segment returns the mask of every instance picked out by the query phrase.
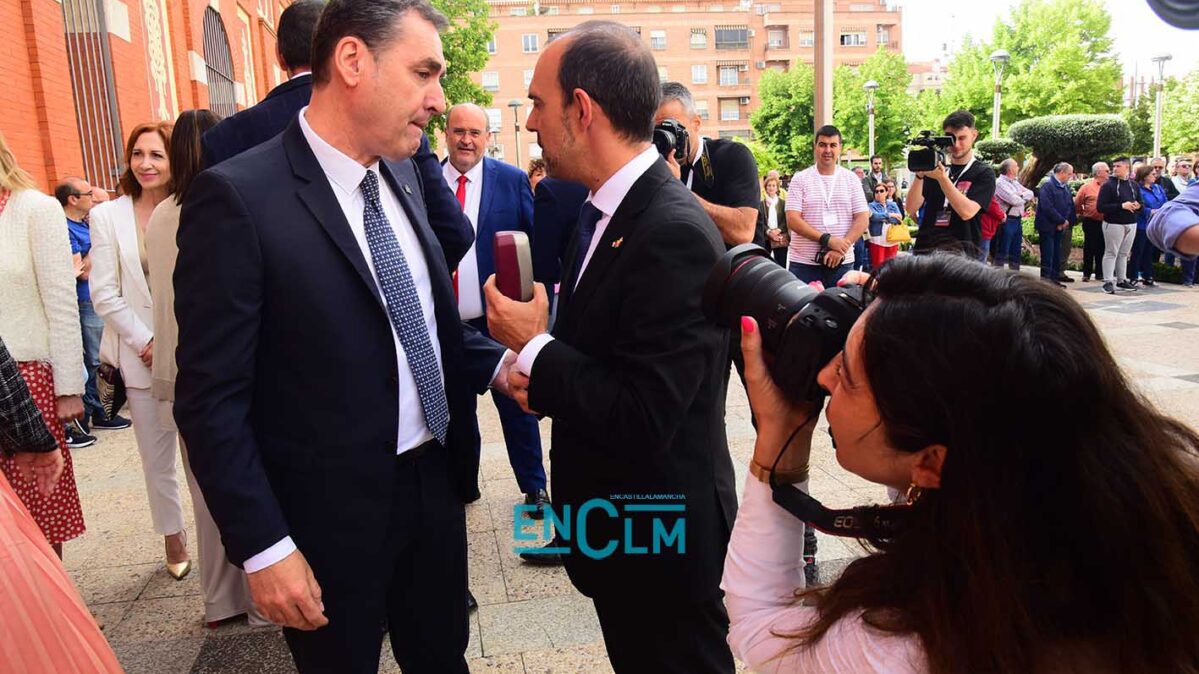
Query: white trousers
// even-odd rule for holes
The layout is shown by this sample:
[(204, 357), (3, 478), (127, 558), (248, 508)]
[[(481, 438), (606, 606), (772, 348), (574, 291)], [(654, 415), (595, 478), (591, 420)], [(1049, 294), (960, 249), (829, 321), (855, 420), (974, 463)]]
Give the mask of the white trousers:
[(136, 441), (142, 464), (145, 482), (154, 529), (159, 535), (168, 536), (178, 533), (184, 529), (184, 521), (176, 470), (176, 432), (161, 419), (159, 403), (151, 394), (149, 389), (126, 388)]
[(1115, 282), (1127, 280), (1127, 265), (1129, 254), (1134, 242), (1137, 228), (1136, 224), (1121, 224), (1109, 223), (1105, 221), (1102, 225), (1105, 245), (1105, 252), (1102, 261), (1103, 278), (1105, 282)]

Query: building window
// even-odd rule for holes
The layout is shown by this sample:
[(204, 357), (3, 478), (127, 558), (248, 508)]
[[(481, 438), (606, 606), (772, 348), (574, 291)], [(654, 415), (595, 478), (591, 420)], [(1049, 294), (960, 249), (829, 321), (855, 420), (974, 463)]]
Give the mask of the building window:
[(487, 53), (490, 55), (495, 55), (497, 52), (497, 43), (494, 34), (489, 40), (487, 44)]
[(590, 6), (580, 6), (577, 10), (577, 14), (582, 15), (590, 15), (594, 14), (594, 7)]
[(723, 65), (718, 67), (719, 81), (719, 86), (734, 86), (739, 85), (738, 66), (732, 65)]
[(709, 120), (709, 108), (707, 100), (695, 100), (695, 107), (697, 115), (699, 116), (701, 120)]
[(534, 69), (525, 69), (523, 72), (523, 83), (525, 88), (527, 89), (531, 83), (534, 73)]
[(522, 49), (523, 53), (536, 53), (539, 49), (539, 34), (522, 34)]
[(745, 26), (728, 26), (715, 28), (715, 45), (717, 50), (744, 49), (748, 49), (748, 43), (749, 29)]
[(555, 39), (560, 35), (566, 33), (570, 29), (562, 28), (553, 28), (547, 30), (547, 43)]
[(708, 84), (708, 66), (703, 64), (694, 64), (691, 68), (691, 80), (693, 84)]
[(621, 10), (621, 6), (617, 4), (611, 5), (610, 12), (612, 14), (620, 14)]
[(489, 130), (493, 132), (497, 132), (500, 130), (502, 122), (502, 110), (495, 108), (489, 108), (485, 110), (488, 120)]
[(890, 44), (890, 30), (888, 25), (878, 25), (876, 28), (876, 43), (881, 46)]
[(868, 45), (865, 31), (855, 31), (853, 32), (842, 32), (840, 35), (840, 39), (839, 44), (842, 46), (855, 47)]
[(661, 13), (663, 8), (659, 5), (652, 5), (647, 8), (647, 13)]
[(667, 48), (666, 37), (666, 31), (662, 30), (652, 30), (650, 37), (650, 45), (652, 50), (664, 50)]
[(668, 81), (668, 71), (666, 66), (658, 66), (657, 70), (660, 82)]
[(208, 86), (209, 108), (220, 117), (228, 117), (236, 112), (233, 62), (225, 28), (222, 19), (216, 11), (210, 7), (205, 10), (203, 18), (203, 33), (204, 57)]
[(725, 130), (723, 129), (719, 131), (719, 137), (722, 139), (729, 139), (738, 138), (749, 139), (751, 136), (750, 131), (746, 129), (737, 129)]
[(788, 32), (786, 27), (775, 27), (767, 29), (768, 37), (768, 47), (773, 48), (788, 48)]
[(721, 5), (711, 5), (707, 7), (709, 12), (723, 12), (724, 10)]
[(686, 5), (674, 5), (670, 8), (673, 13), (686, 13)]
[(768, 61), (766, 67), (768, 69), (775, 70), (781, 72), (786, 72), (789, 68), (789, 61), (777, 60), (775, 61)]
[(122, 164), (123, 138), (117, 108), (109, 35), (102, 27), (101, 17), (104, 10), (102, 3), (67, 0), (62, 5), (66, 43), (66, 55), (69, 68), (74, 99), (79, 136), (82, 142), (84, 174), (94, 187), (114, 192), (124, 168)]
[(720, 121), (736, 121), (740, 119), (740, 105), (738, 99), (720, 99), (719, 103), (720, 111)]
[(557, 6), (550, 6), (548, 7), (541, 7), (540, 12), (542, 14), (550, 16), (558, 16), (560, 13), (560, 8)]
[[(503, 144), (497, 142), (492, 145), (489, 151), (490, 156), (494, 159), (499, 160), (504, 160), (504, 148)], [(493, 132), (499, 129), (493, 129)]]
[(690, 46), (694, 49), (706, 49), (708, 44), (706, 29), (692, 29), (690, 39)]
[(799, 47), (813, 47), (814, 43), (814, 31), (801, 31), (799, 35)]
[(498, 71), (484, 71), (482, 74), (482, 87), (485, 91), (492, 92), (498, 92), (500, 87)]
[(527, 7), (521, 6), (517, 7), (513, 7), (509, 8), (509, 16), (515, 16), (520, 17), (527, 16)]
[(848, 11), (855, 12), (870, 12), (875, 11), (875, 7), (867, 3), (851, 3)]
[(258, 14), (264, 19), (268, 25), (274, 27), (275, 23), (274, 10), (274, 0), (259, 0), (258, 5)]

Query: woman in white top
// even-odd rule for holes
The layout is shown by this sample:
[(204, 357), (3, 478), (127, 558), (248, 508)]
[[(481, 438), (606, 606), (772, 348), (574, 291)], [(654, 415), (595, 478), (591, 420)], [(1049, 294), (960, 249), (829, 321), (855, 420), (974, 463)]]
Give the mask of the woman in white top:
[[(802, 592), (802, 523), (772, 500), (771, 465), (785, 501), (806, 479), (810, 442), (820, 408), (787, 401), (766, 373), (757, 321), (742, 319), (747, 388), (759, 428), (751, 471), (733, 531), (722, 584), (731, 621), (729, 641), (735, 655), (758, 672), (1199, 672), (1199, 434), (1159, 412), (1132, 390), (1085, 311), (1069, 296), (1030, 277), (988, 268), (962, 257), (943, 254), (897, 257), (878, 271), (875, 299), (851, 330), (843, 350), (821, 371), (817, 381), (829, 394), (826, 416), (840, 466), (866, 479), (909, 492), (907, 506), (856, 514), (854, 522), (870, 525), (884, 514), (894, 527), (864, 534), (876, 552), (853, 562), (831, 586)], [(808, 505), (794, 510), (836, 529), (847, 515)], [(1018, 396), (1021, 416), (996, 425), (994, 411)]]
[(120, 181), (123, 196), (91, 210), (92, 266), (90, 285), (94, 307), (106, 323), (100, 351), (102, 361), (118, 366), (124, 378), (155, 531), (165, 537), (167, 571), (178, 580), (191, 571), (176, 469), (176, 433), (169, 421), (161, 418), (159, 405), (152, 395), (153, 329), (153, 306), (147, 278), (146, 231), (154, 208), (169, 195), (171, 175), (168, 156), (171, 127), (169, 123), (141, 124), (133, 130), (126, 145), (125, 160), (127, 168)]
[(0, 333), (63, 456), (64, 470), (57, 488), (50, 495), (39, 492), (33, 483), (24, 479), (11, 456), (0, 458), (0, 467), (58, 555), (62, 557), (62, 544), (82, 534), (85, 528), (70, 455), (66, 446), (63, 423), (83, 417), (84, 372), (82, 342), (71, 249), (64, 211), (57, 200), (36, 190), (30, 175), (18, 166), (3, 137), (0, 136)]
[(764, 181), (764, 196), (759, 205), (758, 212), (758, 229), (765, 232), (768, 247), (772, 257), (777, 263), (786, 268), (787, 264), (787, 255), (790, 239), (785, 216), (785, 201), (780, 194), (780, 182), (778, 177), (774, 175), (768, 175)]

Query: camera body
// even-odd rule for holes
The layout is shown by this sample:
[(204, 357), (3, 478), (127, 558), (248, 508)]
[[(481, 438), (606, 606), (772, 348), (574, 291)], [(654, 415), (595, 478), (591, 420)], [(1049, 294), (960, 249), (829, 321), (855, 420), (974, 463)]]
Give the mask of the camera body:
[(673, 119), (665, 119), (654, 127), (653, 134), (653, 142), (661, 155), (666, 158), (672, 151), (677, 162), (681, 165), (687, 162), (688, 158), (687, 152), (689, 135), (687, 129), (680, 121)]
[(910, 146), (907, 161), (907, 167), (909, 171), (916, 172), (930, 171), (936, 168), (938, 163), (943, 165), (947, 164), (944, 149), (954, 146), (955, 138), (951, 136), (933, 136), (931, 130), (923, 130), (914, 138), (909, 141)]

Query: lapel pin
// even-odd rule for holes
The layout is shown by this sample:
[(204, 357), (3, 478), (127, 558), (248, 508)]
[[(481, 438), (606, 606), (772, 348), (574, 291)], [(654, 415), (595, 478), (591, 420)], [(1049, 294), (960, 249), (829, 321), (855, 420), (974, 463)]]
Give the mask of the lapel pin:
[(406, 184), (402, 184), (402, 188), (405, 193), (409, 195), (412, 195), (412, 191), (409, 185), (405, 183)]
[(612, 242), (611, 247), (615, 249), (617, 249), (622, 245), (623, 241), (623, 237), (622, 237)]

